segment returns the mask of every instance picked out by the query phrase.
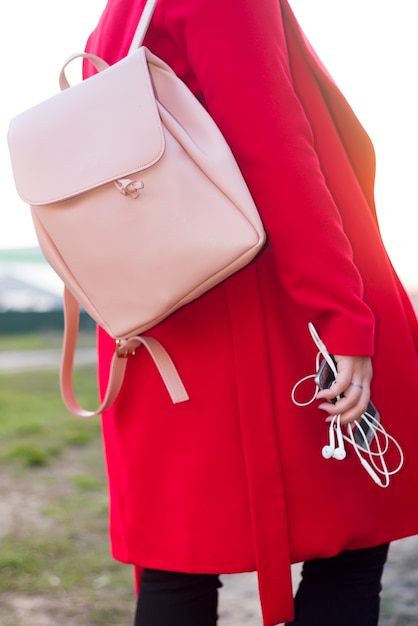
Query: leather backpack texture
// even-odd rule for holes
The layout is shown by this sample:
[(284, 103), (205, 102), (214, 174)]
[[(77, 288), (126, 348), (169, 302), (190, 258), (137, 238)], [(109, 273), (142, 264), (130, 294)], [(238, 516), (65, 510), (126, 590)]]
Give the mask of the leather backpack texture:
[[(148, 0), (128, 56), (109, 68), (101, 58), (85, 53), (72, 55), (65, 64), (60, 76), (62, 92), (15, 117), (10, 123), (8, 141), (16, 187), (19, 195), (30, 207), (40, 247), (46, 259), (64, 283), (65, 334), (61, 372), (61, 389), (66, 406), (76, 415), (88, 416), (100, 413), (114, 401), (122, 382), (126, 363), (125, 356), (142, 344), (151, 352), (174, 402), (189, 398), (169, 356), (158, 341), (142, 334), (181, 307), (189, 303), (249, 263), (264, 246), (265, 233), (254, 202), (228, 145), (209, 114), (167, 64), (140, 45), (157, 1)], [(87, 412), (78, 405), (72, 387), (72, 372), (78, 325), (79, 305), (117, 341), (108, 391), (99, 409)], [(97, 74), (70, 88), (65, 76), (65, 68), (70, 61), (81, 56), (87, 58), (100, 70)]]

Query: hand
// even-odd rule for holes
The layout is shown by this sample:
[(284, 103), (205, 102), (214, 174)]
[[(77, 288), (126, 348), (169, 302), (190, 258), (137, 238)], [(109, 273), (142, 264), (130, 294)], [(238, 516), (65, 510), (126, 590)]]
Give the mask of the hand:
[[(317, 396), (318, 399), (327, 401), (320, 404), (318, 408), (326, 412), (331, 416), (341, 414), (341, 424), (347, 424), (359, 419), (362, 414), (366, 411), (370, 397), (370, 383), (373, 375), (370, 357), (333, 355), (337, 365), (337, 376), (336, 381), (330, 389), (320, 391)], [(328, 401), (342, 394), (345, 396), (341, 398), (334, 404)]]

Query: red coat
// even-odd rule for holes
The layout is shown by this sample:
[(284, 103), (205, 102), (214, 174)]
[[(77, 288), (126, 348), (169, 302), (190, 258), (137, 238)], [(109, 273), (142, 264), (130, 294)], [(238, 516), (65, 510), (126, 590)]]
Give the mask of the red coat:
[[(190, 402), (173, 405), (149, 356), (142, 350), (130, 361), (125, 385), (115, 406), (102, 417), (110, 486), (112, 547), (115, 558), (140, 566), (190, 572), (227, 573), (258, 570), (265, 626), (293, 618), (289, 563), (389, 541), (418, 532), (418, 488), (417, 321), (410, 303), (391, 266), (380, 237), (374, 210), (373, 191), (375, 164), (373, 147), (357, 118), (309, 46), (285, 0), (160, 0), (145, 42), (153, 52), (169, 63), (207, 107), (233, 149), (261, 214), (270, 241), (254, 263), (148, 332), (162, 342), (173, 358), (190, 395)], [(373, 399), (380, 410), (383, 424), (400, 442), (406, 454), (406, 464), (387, 490), (378, 488), (365, 473), (352, 451), (343, 462), (322, 459), (321, 448), (327, 441), (328, 426), (315, 406), (300, 409), (291, 403), (291, 389), (297, 380), (314, 371), (316, 350), (306, 328), (312, 320), (331, 353), (374, 356)], [(109, 0), (98, 26), (86, 46), (112, 64), (126, 54), (145, 0)], [(113, 341), (100, 331), (100, 374), (103, 383), (114, 348)]]

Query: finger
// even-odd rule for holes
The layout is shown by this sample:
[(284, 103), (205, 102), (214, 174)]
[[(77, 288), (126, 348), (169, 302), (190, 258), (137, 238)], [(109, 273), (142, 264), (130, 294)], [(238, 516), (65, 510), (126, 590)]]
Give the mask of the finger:
[[(347, 410), (356, 404), (364, 394), (365, 389), (367, 393), (368, 386), (366, 381), (365, 385), (358, 383), (354, 384), (350, 383), (347, 387), (346, 384), (337, 386), (337, 384), (333, 385), (330, 389), (323, 392), (318, 393), (317, 398), (320, 399), (327, 400), (327, 405), (329, 409), (328, 401), (332, 401), (335, 407), (338, 403), (338, 408), (342, 408), (343, 410)], [(341, 394), (336, 393), (339, 389), (344, 389)]]
[[(330, 389), (320, 391), (316, 397), (320, 400), (334, 401), (337, 396), (338, 402), (338, 408), (345, 412), (359, 404), (359, 408), (361, 408), (361, 404), (365, 402), (370, 392), (370, 382), (372, 375), (371, 363), (369, 358), (340, 356), (335, 356), (338, 372), (335, 382)], [(330, 414), (336, 414), (337, 409), (323, 406)], [(346, 398), (346, 402), (342, 402), (342, 395)]]
[(318, 408), (331, 416), (339, 414), (341, 415), (341, 423), (345, 423), (352, 422), (357, 419), (366, 411), (370, 396), (369, 388), (367, 384), (362, 388), (350, 386), (352, 387), (347, 390), (346, 394), (338, 400), (334, 404), (329, 402), (321, 403)]

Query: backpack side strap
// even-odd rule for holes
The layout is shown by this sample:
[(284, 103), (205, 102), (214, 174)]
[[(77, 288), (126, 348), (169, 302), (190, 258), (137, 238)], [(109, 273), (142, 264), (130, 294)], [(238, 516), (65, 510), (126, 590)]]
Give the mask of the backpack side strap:
[(80, 309), (78, 303), (70, 291), (65, 286), (64, 291), (64, 337), (60, 373), (60, 383), (61, 393), (65, 404), (69, 411), (81, 418), (86, 418), (98, 415), (110, 407), (115, 400), (121, 389), (129, 356), (135, 354), (136, 349), (142, 345), (147, 349), (160, 373), (164, 383), (173, 403), (179, 403), (189, 400), (188, 394), (173, 362), (168, 353), (158, 340), (152, 337), (138, 335), (116, 341), (115, 353), (112, 359), (108, 384), (104, 397), (99, 407), (93, 411), (89, 411), (80, 406), (75, 395), (73, 381), (74, 360), (79, 326)]

